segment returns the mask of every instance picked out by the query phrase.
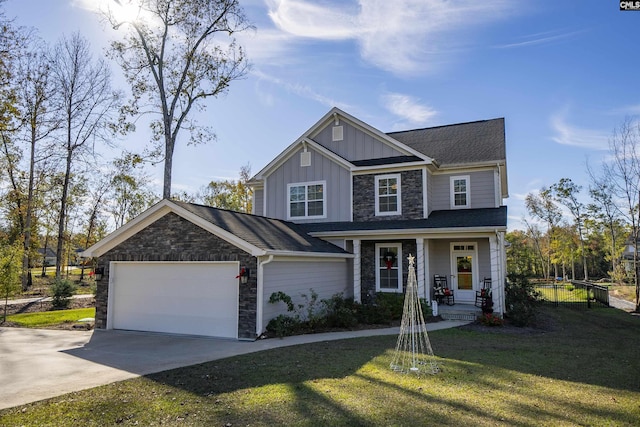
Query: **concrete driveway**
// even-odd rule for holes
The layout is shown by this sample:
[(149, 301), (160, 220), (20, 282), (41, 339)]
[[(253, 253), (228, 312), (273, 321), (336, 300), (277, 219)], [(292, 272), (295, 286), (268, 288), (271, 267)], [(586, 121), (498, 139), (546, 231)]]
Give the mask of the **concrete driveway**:
[[(305, 335), (274, 339), (259, 340), (254, 342), (125, 331), (75, 331), (15, 328), (0, 328), (0, 409), (16, 406), (76, 391), (152, 373), (248, 353), (280, 347), (316, 342), (376, 335), (397, 335), (400, 330), (393, 328)], [(444, 321), (427, 325), (428, 330), (451, 328), (469, 323), (464, 321)]]

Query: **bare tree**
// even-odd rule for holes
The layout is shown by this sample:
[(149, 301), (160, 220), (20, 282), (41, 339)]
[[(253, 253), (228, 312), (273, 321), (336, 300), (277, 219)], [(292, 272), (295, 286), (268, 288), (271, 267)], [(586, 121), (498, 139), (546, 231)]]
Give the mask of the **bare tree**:
[(612, 136), (609, 140), (610, 161), (603, 163), (603, 168), (605, 175), (615, 190), (616, 195), (619, 200), (620, 213), (631, 226), (631, 238), (634, 249), (633, 267), (634, 273), (636, 311), (640, 311), (640, 284), (638, 270), (638, 240), (640, 233), (640, 210), (638, 205), (640, 196), (640, 125), (628, 117), (619, 127), (615, 129)]
[(51, 150), (39, 145), (46, 140), (58, 129), (61, 119), (51, 104), (55, 89), (49, 77), (50, 63), (49, 56), (40, 42), (36, 40), (31, 50), (24, 53), (19, 62), (17, 77), (17, 88), (16, 109), (20, 126), (19, 138), (23, 141), (28, 148), (29, 157), (27, 169), (28, 173), (24, 228), (24, 244), (22, 278), (22, 285), (24, 290), (30, 285), (31, 277), (29, 273), (32, 238), (31, 234), (36, 200), (35, 192), (38, 186), (37, 178), (47, 173), (43, 170), (37, 171), (39, 164), (46, 166), (46, 159), (50, 156)]
[(601, 223), (607, 231), (609, 236), (611, 265), (612, 269), (611, 274), (612, 279), (619, 280), (622, 276), (619, 262), (619, 256), (623, 246), (623, 242), (620, 238), (621, 231), (624, 229), (619, 210), (615, 202), (615, 189), (610, 179), (611, 177), (605, 174), (598, 176), (588, 167), (588, 171), (590, 178), (589, 192), (592, 202), (587, 207), (588, 211), (595, 221)]
[[(205, 107), (203, 100), (226, 93), (231, 82), (244, 76), (248, 66), (243, 49), (238, 45), (232, 35), (250, 28), (243, 10), (237, 0), (113, 0), (109, 9), (103, 12), (114, 29), (124, 27), (128, 30), (122, 40), (112, 42), (111, 56), (120, 64), (131, 87), (133, 98), (129, 111), (135, 115), (151, 112), (157, 116), (151, 123), (155, 145), (153, 152), (164, 157), (164, 175), (163, 198), (171, 198), (172, 162), (175, 147), (181, 129), (189, 130), (190, 142), (195, 144), (214, 137), (210, 129), (197, 125), (191, 116), (192, 109), (201, 110)], [(136, 8), (139, 18), (127, 21), (118, 14), (119, 8)]]
[(88, 41), (76, 33), (69, 38), (63, 37), (53, 50), (51, 73), (56, 85), (59, 105), (58, 109), (62, 117), (62, 133), (61, 144), (63, 151), (65, 169), (61, 200), (58, 230), (56, 278), (60, 278), (60, 270), (62, 261), (68, 198), (72, 171), (78, 160), (93, 153), (95, 142), (101, 140), (105, 141), (108, 135), (110, 114), (118, 108), (119, 95), (111, 90), (111, 74), (105, 62), (101, 59), (93, 61)]

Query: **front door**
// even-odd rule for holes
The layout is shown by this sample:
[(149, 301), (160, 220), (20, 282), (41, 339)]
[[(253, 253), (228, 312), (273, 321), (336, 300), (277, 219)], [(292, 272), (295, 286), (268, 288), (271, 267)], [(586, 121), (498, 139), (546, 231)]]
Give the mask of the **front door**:
[(476, 282), (477, 260), (476, 243), (452, 243), (451, 247), (452, 283), (452, 288), (454, 292), (456, 302), (474, 302), (475, 298), (475, 294), (474, 283)]

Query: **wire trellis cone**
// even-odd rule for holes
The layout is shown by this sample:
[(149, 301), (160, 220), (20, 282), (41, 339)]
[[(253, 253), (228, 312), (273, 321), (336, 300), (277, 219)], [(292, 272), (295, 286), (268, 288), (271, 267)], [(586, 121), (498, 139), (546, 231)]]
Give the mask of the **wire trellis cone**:
[(435, 358), (429, 338), (417, 290), (417, 281), (415, 271), (415, 258), (410, 254), (408, 258), (409, 264), (407, 287), (405, 296), (402, 320), (394, 355), (390, 367), (393, 371), (418, 375), (425, 374), (437, 374), (440, 370)]

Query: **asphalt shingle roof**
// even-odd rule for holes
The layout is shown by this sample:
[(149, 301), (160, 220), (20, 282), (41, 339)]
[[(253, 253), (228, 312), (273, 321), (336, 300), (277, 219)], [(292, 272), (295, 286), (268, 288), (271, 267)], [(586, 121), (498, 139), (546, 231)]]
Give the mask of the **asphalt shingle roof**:
[(311, 237), (300, 225), (285, 221), (205, 206), (177, 201), (172, 202), (207, 221), (233, 234), (237, 237), (261, 249), (267, 250), (303, 252), (346, 254), (347, 252), (337, 246), (318, 238)]
[(436, 127), (388, 133), (387, 135), (420, 152), (436, 160), (438, 164), (443, 165), (472, 163), (490, 161), (506, 160), (504, 118), (494, 119)]
[(357, 222), (334, 222), (303, 224), (302, 226), (307, 232), (358, 231), (392, 230), (413, 229), (429, 229), (475, 227), (507, 227), (507, 206), (503, 206), (496, 208), (468, 209), (433, 211), (427, 219), (405, 220), (365, 221)]

